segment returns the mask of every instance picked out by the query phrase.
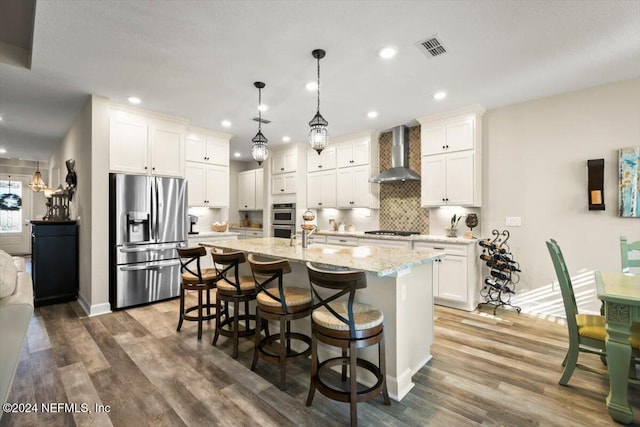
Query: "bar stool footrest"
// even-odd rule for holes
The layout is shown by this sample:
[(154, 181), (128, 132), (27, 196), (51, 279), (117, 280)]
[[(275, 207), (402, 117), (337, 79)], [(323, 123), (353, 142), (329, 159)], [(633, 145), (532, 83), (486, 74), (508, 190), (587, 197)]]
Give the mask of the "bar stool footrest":
[[(186, 313), (199, 310), (198, 305), (186, 308), (182, 314), (182, 319), (190, 321), (198, 321), (200, 317), (196, 316), (188, 315)], [(217, 313), (215, 313), (216, 309), (216, 304), (202, 304), (202, 310), (204, 314), (207, 308), (211, 309), (215, 312), (209, 315), (203, 314), (202, 319), (203, 320), (211, 320), (216, 318)]]
[[(300, 341), (306, 344), (307, 348), (302, 351), (298, 351), (292, 350), (285, 355), (287, 362), (291, 362), (306, 358), (311, 354), (311, 338), (301, 333), (293, 332), (286, 334), (286, 339)], [(278, 364), (280, 359), (279, 353), (274, 353), (267, 350), (266, 346), (280, 341), (280, 335), (276, 333), (261, 339), (257, 349), (261, 354), (263, 359), (271, 363)]]
[[(350, 402), (350, 392), (346, 390), (337, 389), (324, 382), (321, 377), (321, 374), (334, 366), (340, 366), (344, 364), (349, 365), (349, 357), (334, 357), (319, 363), (316, 377), (311, 379), (315, 384), (318, 391), (333, 400), (344, 402)], [(381, 394), (384, 386), (383, 377), (378, 366), (364, 359), (358, 358), (356, 360), (357, 366), (365, 369), (373, 374), (376, 378), (376, 382), (372, 387), (367, 387), (359, 383), (362, 387), (366, 387), (356, 392), (356, 402), (362, 402), (371, 400)], [(346, 384), (349, 385), (349, 378), (347, 378)], [(333, 372), (337, 375), (340, 373)]]
[[(218, 333), (223, 336), (228, 337), (232, 337), (234, 333), (233, 329), (230, 329), (235, 321), (235, 318), (232, 316), (228, 317), (224, 311), (221, 314), (221, 318)], [(256, 328), (240, 330), (238, 332), (238, 336), (241, 337), (252, 336), (255, 334)], [(256, 316), (251, 314), (244, 314), (239, 316), (238, 317), (238, 323), (246, 322), (247, 318), (250, 321), (256, 321)], [(221, 319), (224, 314), (224, 320)]]

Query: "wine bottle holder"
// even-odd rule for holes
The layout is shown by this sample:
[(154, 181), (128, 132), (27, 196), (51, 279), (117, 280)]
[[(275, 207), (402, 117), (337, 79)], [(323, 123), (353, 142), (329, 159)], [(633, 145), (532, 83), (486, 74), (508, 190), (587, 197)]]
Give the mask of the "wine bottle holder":
[(492, 306), (494, 316), (498, 307), (509, 307), (514, 309), (519, 313), (521, 308), (511, 304), (511, 297), (516, 293), (515, 288), (520, 279), (519, 273), (521, 272), (519, 263), (515, 260), (507, 242), (510, 236), (509, 232), (505, 230), (501, 232), (493, 229), (492, 234), (495, 238), (491, 239), (480, 240), (479, 244), (482, 248), (482, 253), (479, 258), (491, 269), (489, 275), (484, 278), (480, 294), (484, 301), (478, 304), (478, 308), (485, 305)]

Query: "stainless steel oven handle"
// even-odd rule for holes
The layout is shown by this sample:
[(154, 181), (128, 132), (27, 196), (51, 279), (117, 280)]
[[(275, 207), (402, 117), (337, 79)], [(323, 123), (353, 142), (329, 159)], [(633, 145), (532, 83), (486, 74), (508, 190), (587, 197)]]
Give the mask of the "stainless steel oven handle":
[(127, 253), (147, 252), (150, 251), (159, 251), (171, 249), (176, 249), (177, 245), (173, 244), (174, 245), (166, 245), (154, 247), (138, 247), (126, 248), (124, 247), (120, 249), (120, 252)]
[(170, 261), (149, 263), (145, 263), (141, 265), (128, 266), (124, 266), (120, 267), (120, 271), (130, 271), (153, 270), (157, 270), (163, 268), (175, 266), (179, 266), (180, 262), (176, 260), (172, 260)]

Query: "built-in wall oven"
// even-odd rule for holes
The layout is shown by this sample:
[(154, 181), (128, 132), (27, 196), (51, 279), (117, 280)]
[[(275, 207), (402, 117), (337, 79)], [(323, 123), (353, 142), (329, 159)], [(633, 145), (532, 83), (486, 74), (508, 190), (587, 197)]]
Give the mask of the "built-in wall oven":
[(277, 204), (273, 204), (272, 207), (271, 219), (272, 225), (272, 237), (278, 237), (288, 238), (295, 233), (296, 207), (295, 203), (281, 203)]

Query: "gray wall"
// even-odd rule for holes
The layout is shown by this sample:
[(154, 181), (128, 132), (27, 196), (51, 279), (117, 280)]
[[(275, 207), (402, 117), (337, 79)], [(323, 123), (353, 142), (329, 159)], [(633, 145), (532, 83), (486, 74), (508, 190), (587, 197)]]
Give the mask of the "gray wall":
[[(555, 238), (561, 246), (571, 275), (583, 269), (592, 270), (616, 271), (620, 269), (619, 237), (624, 234), (631, 240), (640, 240), (640, 219), (623, 218), (617, 217), (618, 189), (618, 152), (620, 148), (640, 145), (640, 79), (634, 79), (487, 111), (484, 116), (483, 205), (481, 212), (482, 236), (490, 236), (492, 228), (505, 229), (505, 216), (522, 216), (522, 227), (509, 227), (511, 248), (523, 269), (519, 290), (538, 288), (555, 280), (555, 276), (545, 244), (546, 239)], [(587, 159), (605, 158), (605, 211), (587, 211)]]

